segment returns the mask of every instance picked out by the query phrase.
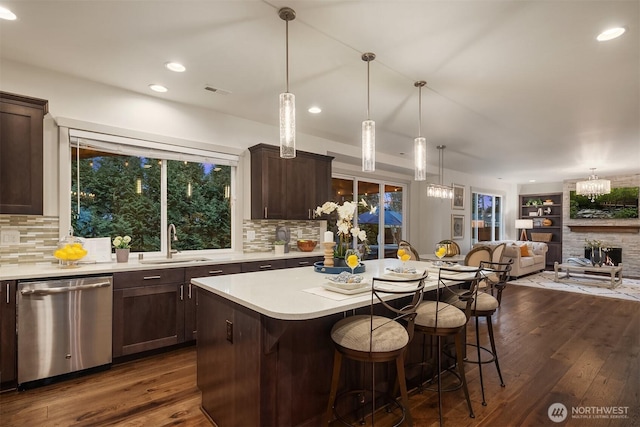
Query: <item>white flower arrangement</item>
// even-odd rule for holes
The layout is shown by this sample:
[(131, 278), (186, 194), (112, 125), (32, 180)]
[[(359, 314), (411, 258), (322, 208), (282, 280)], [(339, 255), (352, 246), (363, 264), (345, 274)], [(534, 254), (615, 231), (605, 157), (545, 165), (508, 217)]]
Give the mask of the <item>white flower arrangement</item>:
[(334, 202), (325, 202), (322, 206), (318, 206), (315, 210), (316, 216), (337, 212), (338, 218), (336, 222), (340, 242), (336, 248), (335, 253), (335, 257), (343, 257), (346, 250), (350, 248), (351, 238), (365, 242), (366, 247), (366, 231), (362, 230), (358, 227), (353, 227), (353, 219), (356, 212), (358, 204), (366, 207), (367, 205), (363, 198), (359, 203), (346, 201), (341, 205)]
[(124, 237), (120, 236), (116, 236), (112, 241), (114, 248), (119, 249), (130, 249), (131, 236), (125, 235)]

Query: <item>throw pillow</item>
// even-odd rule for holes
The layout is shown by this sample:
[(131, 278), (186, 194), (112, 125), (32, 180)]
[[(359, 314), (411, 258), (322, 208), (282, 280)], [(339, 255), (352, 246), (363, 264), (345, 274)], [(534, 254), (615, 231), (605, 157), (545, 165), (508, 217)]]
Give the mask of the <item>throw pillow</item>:
[(520, 247), (520, 253), (521, 257), (528, 257), (530, 256), (528, 248), (526, 244), (521, 246)]

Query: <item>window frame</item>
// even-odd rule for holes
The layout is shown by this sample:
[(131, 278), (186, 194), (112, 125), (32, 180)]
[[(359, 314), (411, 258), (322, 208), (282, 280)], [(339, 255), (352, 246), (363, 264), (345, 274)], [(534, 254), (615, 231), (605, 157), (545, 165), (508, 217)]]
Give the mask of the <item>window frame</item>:
[[(474, 220), (477, 214), (477, 204), (473, 202), (476, 195), (491, 196), (493, 201), (492, 204), (492, 222), (490, 226), (491, 230), (491, 240), (489, 241), (499, 241), (504, 239), (505, 231), (505, 214), (504, 210), (506, 206), (506, 196), (503, 192), (492, 190), (481, 189), (472, 187), (470, 190), (471, 201), (471, 221), (469, 222), (470, 228), (471, 245), (479, 242), (477, 228), (473, 228)], [(500, 198), (501, 210), (497, 219), (495, 213), (496, 207), (495, 198)], [(496, 223), (500, 223), (498, 239), (496, 240), (495, 232)]]
[[(185, 146), (179, 145), (180, 140), (173, 140), (171, 144), (152, 138), (146, 139), (140, 139), (138, 135), (134, 137), (124, 136), (128, 133), (123, 130), (118, 135), (101, 133), (72, 127), (59, 126), (58, 132), (59, 148), (59, 193), (58, 197), (59, 209), (59, 232), (60, 238), (66, 236), (71, 228), (71, 186), (72, 182), (71, 169), (72, 154), (71, 150), (75, 148), (72, 138), (93, 136), (92, 140), (104, 136), (103, 144), (111, 142), (114, 144), (132, 142), (140, 148), (142, 144), (155, 148), (157, 153), (166, 153), (168, 158), (173, 153), (176, 157), (169, 159), (162, 159), (162, 173), (165, 179), (161, 179), (160, 241), (160, 250), (156, 252), (143, 252), (149, 256), (163, 256), (167, 241), (167, 234), (162, 231), (168, 229), (167, 202), (167, 160), (178, 160), (199, 161), (224, 163), (228, 162), (231, 169), (229, 196), (231, 213), (230, 248), (218, 249), (189, 250), (181, 252), (193, 255), (221, 255), (235, 252), (238, 245), (242, 246), (237, 237), (242, 226), (242, 220), (238, 217), (237, 192), (239, 174), (240, 154), (207, 150), (200, 147), (195, 147), (188, 141), (183, 141)], [(184, 156), (179, 153), (184, 150)], [(140, 151), (139, 156), (145, 155)]]

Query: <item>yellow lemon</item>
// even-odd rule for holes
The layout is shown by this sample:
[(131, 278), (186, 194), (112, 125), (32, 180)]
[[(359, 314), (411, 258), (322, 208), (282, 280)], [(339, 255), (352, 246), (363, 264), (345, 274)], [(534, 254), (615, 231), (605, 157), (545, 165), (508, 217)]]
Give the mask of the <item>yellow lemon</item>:
[(403, 249), (398, 249), (397, 253), (398, 257), (403, 257), (406, 253), (407, 252)]
[(401, 257), (401, 261), (407, 261), (411, 258), (410, 255), (405, 253)]
[(357, 265), (358, 261), (358, 257), (355, 255), (350, 255), (346, 260), (348, 265), (350, 266)]
[(446, 248), (442, 247), (437, 250), (436, 255), (439, 257), (444, 256), (446, 252)]

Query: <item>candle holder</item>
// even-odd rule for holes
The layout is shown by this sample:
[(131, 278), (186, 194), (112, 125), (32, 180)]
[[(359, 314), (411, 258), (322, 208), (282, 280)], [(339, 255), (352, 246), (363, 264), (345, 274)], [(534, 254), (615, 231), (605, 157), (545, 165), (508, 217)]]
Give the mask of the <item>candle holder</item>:
[(324, 248), (324, 266), (329, 267), (333, 267), (334, 265), (334, 249), (332, 249), (336, 246), (336, 242), (323, 242), (322, 244)]

